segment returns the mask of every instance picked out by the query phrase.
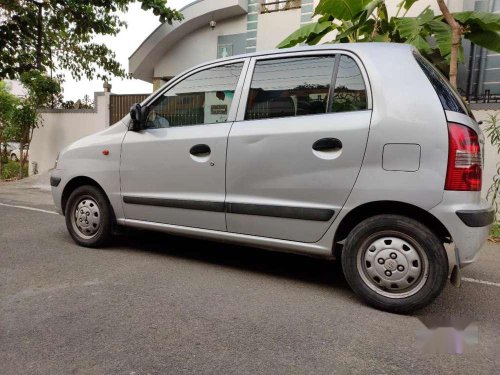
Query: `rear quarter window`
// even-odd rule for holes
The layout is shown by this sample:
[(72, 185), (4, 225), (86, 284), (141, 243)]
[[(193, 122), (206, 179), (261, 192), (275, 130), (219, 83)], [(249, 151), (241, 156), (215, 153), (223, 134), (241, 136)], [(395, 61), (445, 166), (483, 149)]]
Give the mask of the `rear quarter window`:
[(471, 116), (465, 104), (460, 96), (446, 79), (432, 64), (419, 54), (415, 54), (415, 59), (433, 86), (439, 98), (444, 109), (450, 111), (461, 113)]

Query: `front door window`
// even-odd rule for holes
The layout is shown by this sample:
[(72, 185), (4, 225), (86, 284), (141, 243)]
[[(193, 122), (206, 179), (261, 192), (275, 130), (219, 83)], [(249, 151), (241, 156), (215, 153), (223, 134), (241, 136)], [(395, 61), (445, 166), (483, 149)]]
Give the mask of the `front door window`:
[(165, 92), (154, 104), (150, 106), (149, 113), (146, 123), (146, 127), (151, 129), (187, 126), (218, 123), (226, 122), (243, 65), (243, 63), (236, 63), (207, 69), (190, 76)]

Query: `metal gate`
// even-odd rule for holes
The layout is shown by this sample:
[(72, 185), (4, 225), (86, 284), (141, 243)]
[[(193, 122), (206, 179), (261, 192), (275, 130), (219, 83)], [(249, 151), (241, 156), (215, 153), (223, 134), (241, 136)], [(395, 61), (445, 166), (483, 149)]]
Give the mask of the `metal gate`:
[(110, 99), (110, 125), (113, 125), (129, 113), (130, 109), (133, 104), (141, 102), (149, 96), (149, 94), (133, 94), (121, 95), (111, 94)]

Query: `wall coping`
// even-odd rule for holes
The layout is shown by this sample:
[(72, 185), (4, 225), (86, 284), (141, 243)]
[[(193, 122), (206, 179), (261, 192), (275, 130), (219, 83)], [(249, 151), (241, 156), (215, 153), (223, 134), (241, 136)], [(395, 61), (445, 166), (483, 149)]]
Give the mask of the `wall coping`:
[(90, 109), (50, 109), (52, 108), (43, 109), (39, 110), (39, 113), (56, 113), (54, 114), (64, 113), (79, 114), (77, 113), (86, 114), (93, 114), (98, 113), (98, 97), (105, 96), (105, 92), (94, 92), (94, 108)]

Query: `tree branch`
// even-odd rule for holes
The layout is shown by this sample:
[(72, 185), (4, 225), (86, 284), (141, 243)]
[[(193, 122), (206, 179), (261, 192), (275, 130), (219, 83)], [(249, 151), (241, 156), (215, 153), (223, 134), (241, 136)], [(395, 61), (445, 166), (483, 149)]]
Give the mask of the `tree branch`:
[(452, 43), (451, 48), (450, 61), (449, 80), (453, 87), (457, 87), (458, 56), (463, 30), (460, 24), (456, 21), (446, 5), (443, 0), (437, 0), (438, 5), (442, 13), (445, 20), (451, 28), (452, 32)]

